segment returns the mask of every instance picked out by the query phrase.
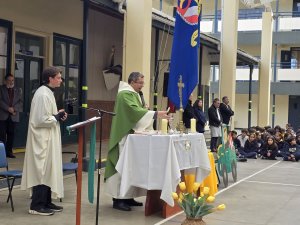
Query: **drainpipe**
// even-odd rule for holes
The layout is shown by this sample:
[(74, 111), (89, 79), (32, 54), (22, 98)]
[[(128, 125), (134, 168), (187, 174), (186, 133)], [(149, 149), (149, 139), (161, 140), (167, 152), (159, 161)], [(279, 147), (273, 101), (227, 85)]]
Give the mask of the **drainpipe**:
[[(274, 74), (274, 81), (272, 82), (277, 82), (277, 59), (278, 45), (276, 42), (275, 46), (274, 57), (274, 70), (273, 68)], [(274, 93), (273, 92), (272, 99), (272, 127), (276, 126), (275, 125), (275, 119), (276, 101), (276, 97)], [(279, 8), (279, 0), (277, 0), (276, 3), (276, 11), (275, 16), (276, 14), (275, 25), (275, 30), (276, 34), (278, 32), (279, 18), (278, 14)]]
[(248, 128), (252, 127), (251, 126), (251, 119), (252, 103), (252, 83), (253, 71), (254, 67), (253, 65), (249, 65), (250, 70), (249, 79), (249, 86), (248, 101)]

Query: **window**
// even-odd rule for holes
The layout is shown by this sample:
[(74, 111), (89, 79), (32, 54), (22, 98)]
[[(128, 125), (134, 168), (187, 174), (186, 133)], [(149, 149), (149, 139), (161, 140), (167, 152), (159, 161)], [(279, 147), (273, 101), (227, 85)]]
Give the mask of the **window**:
[[(54, 52), (53, 57), (54, 66), (59, 67), (62, 71), (63, 83), (60, 88), (55, 89), (55, 95), (57, 103), (58, 108), (64, 108), (64, 99), (76, 98), (77, 100), (79, 97), (79, 82), (81, 67), (81, 47), (82, 41), (80, 40), (65, 36), (54, 34)], [(69, 114), (78, 114), (78, 107), (71, 106), (69, 105), (67, 109)]]
[(44, 42), (44, 38), (38, 36), (34, 36), (29, 34), (18, 32), (16, 32), (16, 37), (15, 52), (16, 54), (20, 54), (38, 57), (43, 57), (44, 55), (44, 48), (43, 50)]
[(12, 23), (8, 21), (0, 19), (0, 84), (2, 84), (5, 75), (9, 72), (10, 72), (11, 61), (11, 57), (12, 33), (11, 34), (12, 28)]
[(292, 48), (291, 49), (291, 67), (292, 69), (296, 69), (300, 68), (300, 47), (294, 47)]

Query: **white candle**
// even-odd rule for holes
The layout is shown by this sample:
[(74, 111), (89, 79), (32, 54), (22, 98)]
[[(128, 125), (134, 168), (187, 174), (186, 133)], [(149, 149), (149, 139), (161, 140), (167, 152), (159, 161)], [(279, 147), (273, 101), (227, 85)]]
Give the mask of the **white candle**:
[(161, 133), (163, 134), (167, 134), (167, 132), (168, 120), (166, 119), (162, 119), (161, 124)]
[(191, 120), (190, 118), (191, 132), (194, 133), (196, 132), (196, 119), (192, 118)]

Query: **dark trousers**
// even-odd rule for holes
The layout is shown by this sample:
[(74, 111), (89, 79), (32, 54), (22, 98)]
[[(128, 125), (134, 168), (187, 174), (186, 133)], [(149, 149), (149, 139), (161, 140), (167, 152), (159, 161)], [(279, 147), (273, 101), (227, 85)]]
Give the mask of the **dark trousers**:
[(249, 159), (253, 158), (251, 159), (256, 158), (257, 158), (257, 153), (255, 152), (245, 152), (242, 148), (238, 150), (241, 155), (242, 155), (246, 158), (251, 158)]
[(216, 151), (217, 149), (217, 145), (219, 137), (211, 137), (211, 141), (210, 146), (211, 151)]
[(32, 188), (32, 201), (30, 207), (30, 209), (35, 210), (43, 208), (47, 208), (47, 205), (51, 203), (51, 188), (45, 185), (37, 185)]
[(10, 115), (7, 120), (0, 120), (0, 141), (2, 141), (4, 143), (6, 151), (6, 154), (12, 154), (12, 151), (14, 138), (15, 122), (12, 121)]

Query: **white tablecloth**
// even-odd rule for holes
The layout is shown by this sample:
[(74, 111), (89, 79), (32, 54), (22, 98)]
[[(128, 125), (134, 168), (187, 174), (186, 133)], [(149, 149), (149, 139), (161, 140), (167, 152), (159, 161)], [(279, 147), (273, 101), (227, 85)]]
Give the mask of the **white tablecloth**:
[(210, 165), (205, 140), (203, 134), (196, 133), (194, 134), (157, 135), (151, 135), (133, 134), (129, 135), (125, 143), (125, 147), (121, 153), (116, 168), (121, 176), (121, 183), (120, 192), (121, 196), (125, 196), (131, 186), (142, 188), (148, 190), (162, 190), (160, 198), (173, 207), (174, 203), (171, 193), (175, 191), (180, 179), (181, 175), (180, 170), (192, 168), (196, 168), (196, 181), (200, 182), (210, 173)]

